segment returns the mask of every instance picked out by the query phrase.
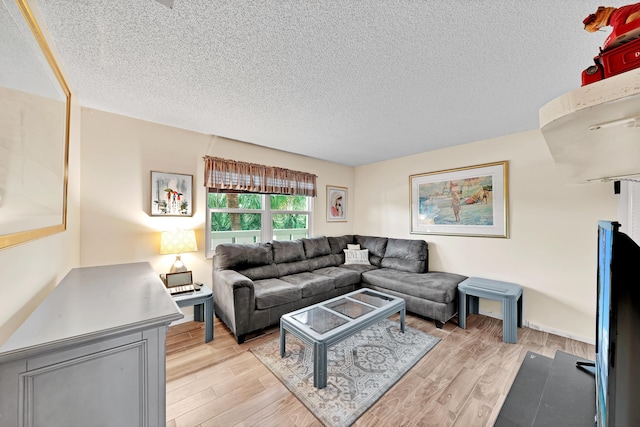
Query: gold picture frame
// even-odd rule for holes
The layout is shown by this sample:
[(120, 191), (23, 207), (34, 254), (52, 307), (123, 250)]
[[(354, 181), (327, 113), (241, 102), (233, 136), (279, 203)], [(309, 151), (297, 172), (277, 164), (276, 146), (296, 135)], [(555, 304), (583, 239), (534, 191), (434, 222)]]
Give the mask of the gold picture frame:
[(413, 175), (409, 177), (410, 190), (411, 234), (432, 234), (483, 237), (508, 237), (508, 161), (497, 162)]
[(0, 28), (0, 37), (8, 42), (6, 48), (7, 55), (0, 65), (0, 74), (5, 76), (0, 89), (0, 111), (2, 115), (1, 138), (5, 141), (0, 148), (0, 249), (6, 248), (64, 231), (66, 227), (70, 108), (71, 94), (26, 0), (0, 3), (0, 12), (12, 17), (12, 24)]

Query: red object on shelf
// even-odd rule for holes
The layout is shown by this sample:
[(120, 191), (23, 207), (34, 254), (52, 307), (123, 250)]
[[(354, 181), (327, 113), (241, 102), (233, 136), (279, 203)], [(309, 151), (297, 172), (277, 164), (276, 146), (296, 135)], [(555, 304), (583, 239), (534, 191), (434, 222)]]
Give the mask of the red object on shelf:
[(638, 38), (640, 35), (640, 19), (635, 19), (628, 23), (625, 23), (629, 16), (640, 11), (640, 3), (633, 4), (617, 8), (610, 18), (609, 25), (613, 28), (611, 34), (606, 38), (602, 48), (603, 51), (614, 48)]
[(588, 16), (583, 22), (587, 31), (593, 32), (605, 26), (610, 26), (614, 29), (605, 40), (598, 56), (594, 57), (594, 64), (589, 67), (582, 72), (582, 86), (640, 67), (640, 16), (640, 3), (635, 3), (618, 8), (608, 7), (599, 7), (597, 12)]
[(619, 46), (615, 48), (604, 51), (598, 56), (594, 57), (594, 64), (586, 69), (582, 73), (582, 86), (584, 86), (603, 79), (640, 67), (640, 39), (636, 39), (632, 41)]
[(619, 74), (632, 69), (640, 67), (640, 39), (636, 39), (632, 41), (615, 48), (603, 52), (600, 56), (604, 74), (604, 78)]
[(594, 60), (595, 64), (582, 71), (582, 86), (584, 86), (595, 82), (604, 79), (603, 68), (599, 60), (599, 57), (595, 57)]

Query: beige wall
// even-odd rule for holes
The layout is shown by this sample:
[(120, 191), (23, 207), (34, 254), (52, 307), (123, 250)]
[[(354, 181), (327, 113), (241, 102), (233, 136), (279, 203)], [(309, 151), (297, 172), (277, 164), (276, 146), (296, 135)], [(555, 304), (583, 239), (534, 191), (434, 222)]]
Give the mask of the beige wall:
[[(81, 154), (79, 147), (79, 109), (73, 108), (68, 225), (67, 232), (0, 252), (0, 278), (4, 293), (0, 303), (1, 343), (72, 267), (143, 261), (149, 261), (159, 273), (168, 271), (173, 256), (158, 254), (159, 232), (164, 229), (194, 227), (197, 231), (200, 251), (182, 256), (197, 280), (208, 283), (211, 276), (211, 261), (204, 258), (205, 189), (202, 185), (202, 155), (212, 155), (307, 171), (318, 175), (319, 194), (315, 202), (314, 235), (335, 235), (353, 233), (419, 239), (430, 242), (430, 268), (520, 283), (525, 289), (524, 318), (531, 326), (592, 342), (595, 318), (595, 222), (599, 219), (616, 219), (616, 200), (611, 183), (568, 186), (561, 183), (540, 132), (533, 131), (355, 168), (348, 167), (240, 142), (210, 136), (89, 109), (81, 109)], [(509, 239), (450, 236), (413, 235), (409, 231), (409, 175), (490, 162), (509, 160), (509, 207), (510, 235)], [(150, 170), (194, 174), (195, 209), (193, 218), (162, 218), (149, 215)], [(349, 190), (350, 220), (345, 223), (327, 223), (325, 219), (325, 185), (346, 186)], [(481, 300), (481, 310), (499, 315), (499, 305)]]
[[(202, 185), (202, 156), (211, 155), (307, 171), (318, 175), (319, 195), (315, 202), (314, 235), (336, 235), (350, 233), (426, 239), (430, 244), (430, 268), (520, 283), (525, 289), (525, 320), (533, 327), (592, 342), (595, 318), (595, 222), (599, 219), (616, 219), (616, 199), (611, 184), (599, 183), (569, 187), (561, 182), (541, 134), (537, 130), (356, 168), (352, 168), (223, 138), (214, 137), (84, 108), (82, 116), (81, 243), (81, 262), (84, 266), (148, 260), (159, 273), (168, 271), (173, 259), (172, 255), (158, 255), (159, 233), (162, 229), (194, 227), (197, 231), (200, 252), (182, 256), (196, 279), (208, 283), (211, 276), (211, 261), (204, 258), (205, 189)], [(450, 236), (413, 235), (409, 231), (409, 175), (490, 162), (509, 160), (509, 221), (510, 235), (509, 239)], [(193, 218), (162, 218), (148, 216), (150, 170), (194, 174), (195, 212)], [(325, 219), (325, 185), (338, 185), (349, 187), (350, 219), (347, 223), (327, 223)], [(482, 311), (500, 315), (500, 305), (482, 300)]]
[[(596, 262), (596, 220), (616, 220), (617, 199), (613, 192), (613, 183), (595, 183), (569, 187), (562, 183), (540, 131), (536, 130), (355, 168), (355, 233), (418, 239), (429, 241), (431, 269), (518, 283), (524, 287), (524, 318), (531, 326), (587, 341), (593, 341), (595, 328)], [(410, 234), (409, 193), (409, 175), (486, 163), (509, 160), (509, 215), (510, 235), (508, 239)], [(500, 305), (481, 299), (481, 310), (501, 316)]]
[[(76, 104), (72, 95), (72, 108), (70, 118), (68, 186), (66, 231), (9, 248), (0, 251), (0, 345), (2, 345), (39, 304), (64, 277), (70, 269), (76, 267), (79, 262), (79, 220), (80, 188), (79, 184), (80, 170), (80, 109)], [(37, 7), (34, 1), (28, 0), (35, 18), (40, 25), (44, 38), (48, 42), (54, 57), (58, 56)], [(64, 68), (61, 73), (65, 75)]]
[(79, 139), (80, 133), (79, 109), (74, 105), (71, 113), (67, 216), (67, 227), (65, 232), (32, 241), (0, 251), (0, 345), (6, 340), (71, 269), (79, 264), (79, 193), (80, 159)]
[[(74, 102), (71, 118), (67, 228), (65, 232), (0, 251), (0, 346), (72, 267), (148, 260), (158, 272), (166, 272), (174, 259), (158, 254), (159, 230), (192, 227), (197, 228), (200, 252), (183, 256), (198, 281), (208, 282), (211, 275), (210, 260), (204, 259), (204, 189), (202, 185), (202, 155), (211, 155), (301, 170), (317, 174), (319, 191), (314, 212), (314, 235), (336, 235), (350, 233), (426, 239), (430, 245), (430, 268), (515, 282), (525, 287), (525, 318), (532, 326), (589, 341), (593, 340), (595, 316), (595, 222), (599, 219), (615, 219), (616, 201), (611, 184), (562, 185), (541, 135), (537, 130), (356, 168), (352, 168), (230, 140), (213, 137), (106, 113), (79, 108)], [(501, 239), (416, 235), (409, 234), (409, 175), (496, 161), (509, 160), (509, 201), (510, 239)], [(161, 218), (148, 216), (150, 170), (176, 172), (194, 175), (195, 212), (192, 218)], [(325, 222), (325, 185), (348, 186), (349, 221), (344, 223)], [(498, 313), (499, 305), (482, 301), (481, 310)], [(37, 20), (42, 23), (37, 5), (29, 1)]]
[[(204, 257), (205, 189), (203, 185), (203, 155), (209, 155), (287, 168), (317, 174), (318, 191), (314, 211), (313, 232), (317, 235), (336, 235), (350, 233), (354, 222), (338, 223), (327, 223), (325, 213), (325, 185), (338, 185), (353, 188), (353, 168), (223, 138), (215, 137), (89, 109), (83, 109), (82, 115), (81, 236), (81, 265), (85, 266), (144, 261), (149, 261), (158, 273), (167, 272), (176, 257), (158, 254), (160, 231), (175, 228), (195, 228), (200, 252), (183, 254), (182, 259), (194, 273), (194, 280), (210, 284), (211, 260)], [(150, 170), (194, 175), (194, 214), (192, 218), (149, 217)]]

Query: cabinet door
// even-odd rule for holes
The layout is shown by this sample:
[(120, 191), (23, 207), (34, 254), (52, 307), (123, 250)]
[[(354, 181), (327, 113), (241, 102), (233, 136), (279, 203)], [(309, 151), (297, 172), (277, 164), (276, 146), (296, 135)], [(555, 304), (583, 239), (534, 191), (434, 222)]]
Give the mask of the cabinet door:
[(13, 427), (18, 426), (18, 383), (18, 378), (20, 373), (26, 370), (26, 360), (18, 360), (12, 362), (0, 364), (0, 427)]
[(19, 381), (20, 389), (18, 411), (22, 414), (24, 427), (37, 426), (58, 426), (62, 427), (83, 426), (148, 426), (148, 380), (147, 341), (143, 340), (32, 370), (20, 374)]

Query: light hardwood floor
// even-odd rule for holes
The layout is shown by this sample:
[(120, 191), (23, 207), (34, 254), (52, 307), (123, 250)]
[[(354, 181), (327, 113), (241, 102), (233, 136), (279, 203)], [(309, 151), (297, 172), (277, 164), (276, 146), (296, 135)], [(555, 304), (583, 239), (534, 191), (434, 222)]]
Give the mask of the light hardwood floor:
[[(442, 329), (436, 329), (433, 321), (407, 314), (407, 325), (443, 339), (397, 383), (355, 422), (354, 426), (492, 426), (498, 414), (526, 352), (530, 350), (551, 357), (560, 350), (591, 360), (595, 357), (593, 345), (526, 328), (518, 329), (518, 344), (502, 343), (502, 321), (480, 315), (468, 316), (467, 330), (460, 329), (455, 318)], [(273, 328), (241, 345), (237, 344), (229, 330), (216, 317), (215, 324), (215, 340), (204, 344), (204, 328), (202, 323), (189, 322), (170, 327), (167, 338), (167, 427), (223, 426), (323, 426), (248, 349), (278, 336), (278, 328)]]

